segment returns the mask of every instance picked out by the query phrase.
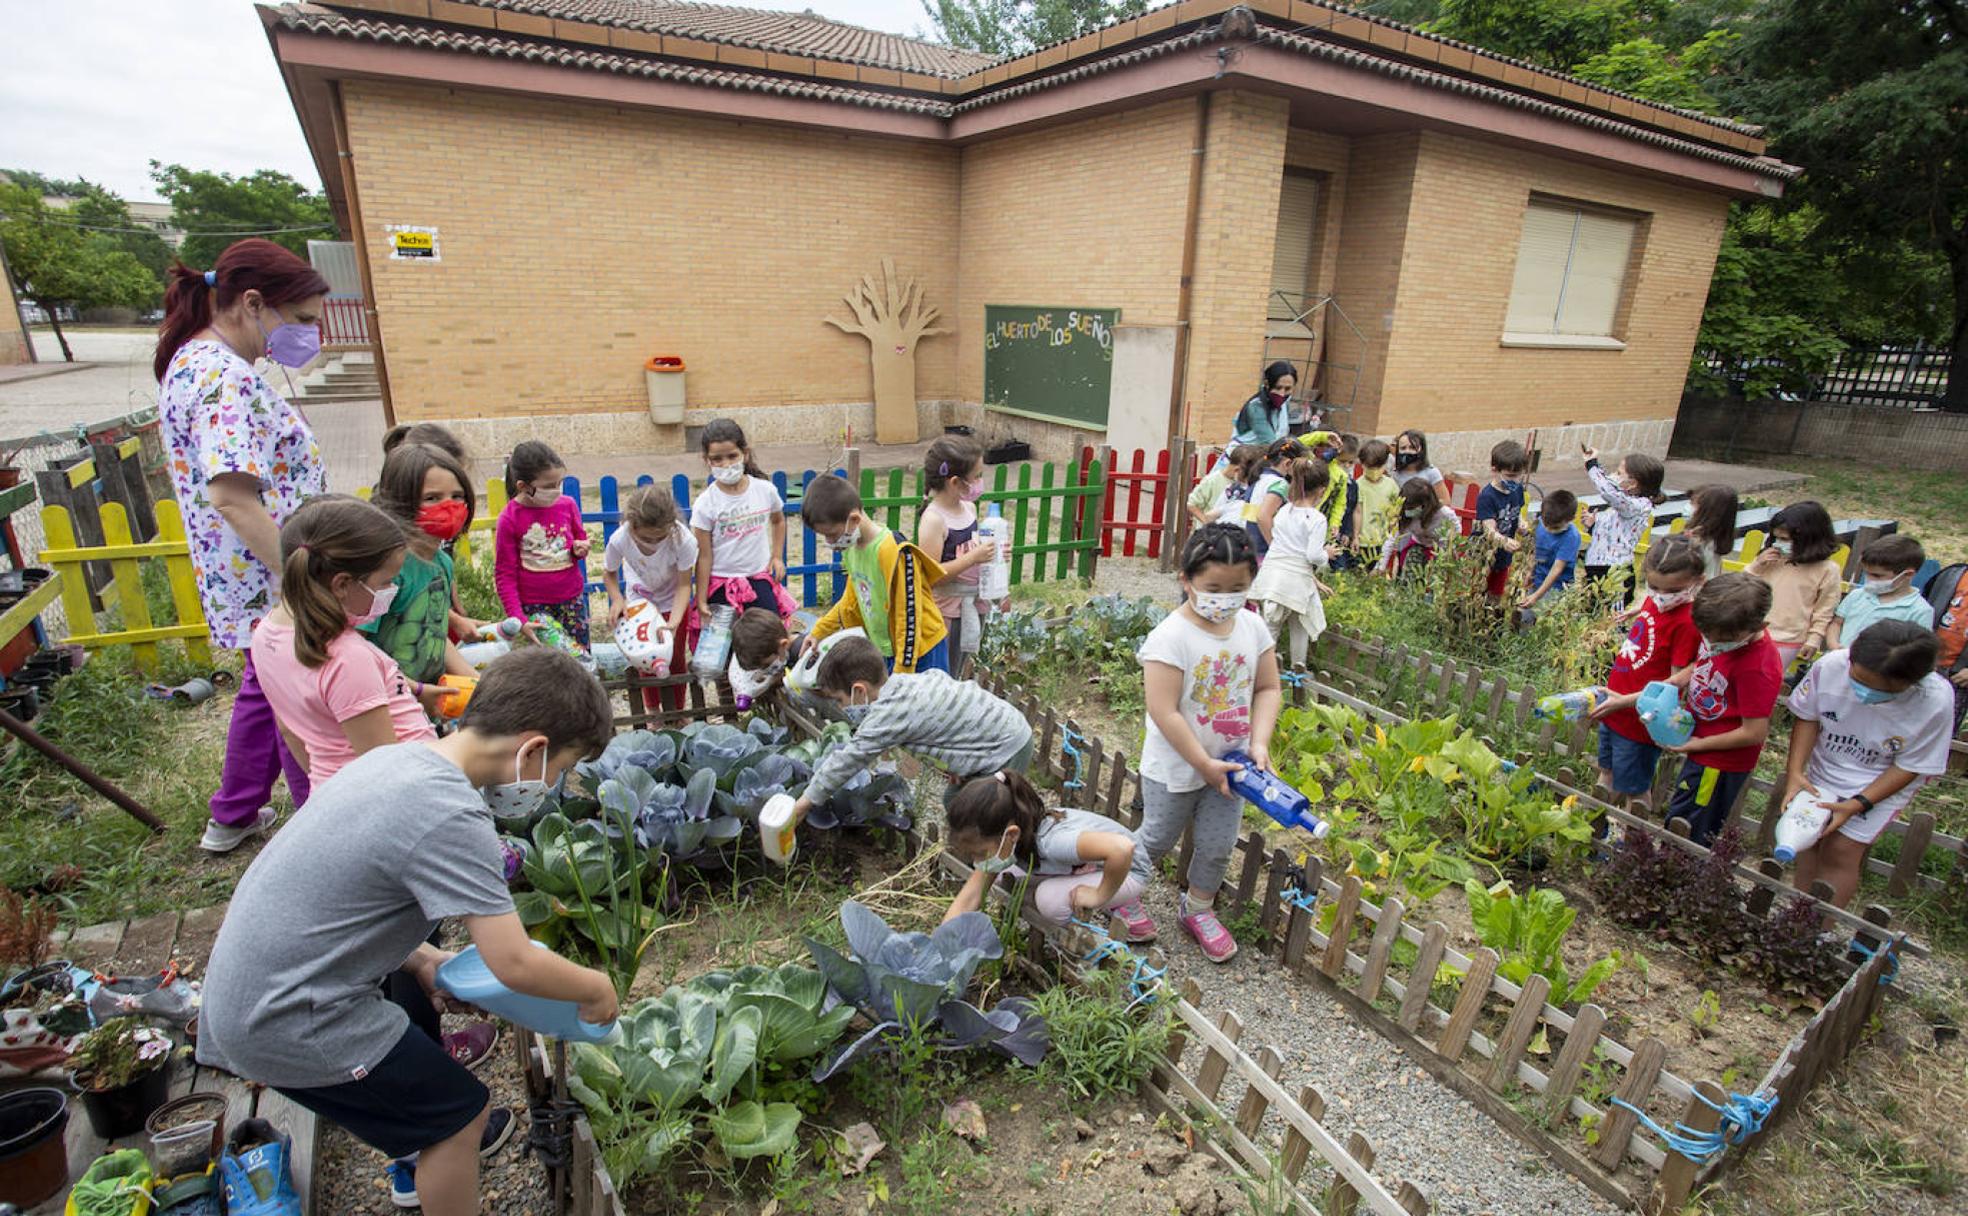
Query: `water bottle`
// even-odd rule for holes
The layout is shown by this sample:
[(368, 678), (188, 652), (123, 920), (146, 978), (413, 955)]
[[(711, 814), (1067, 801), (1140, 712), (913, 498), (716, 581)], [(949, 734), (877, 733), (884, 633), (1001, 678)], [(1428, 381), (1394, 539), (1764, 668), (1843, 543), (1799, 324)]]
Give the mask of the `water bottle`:
[(1274, 774), (1261, 770), (1249, 755), (1241, 751), (1229, 751), (1222, 757), (1224, 761), (1242, 766), (1241, 770), (1228, 776), (1230, 788), (1284, 827), (1308, 830), (1316, 840), (1324, 838), (1329, 833), (1329, 825), (1310, 813), (1310, 799)]
[(501, 621), (483, 623), (477, 630), (475, 636), (483, 642), (503, 642), (509, 644), (521, 635), (524, 623), (517, 617), (508, 617)]
[(584, 657), (584, 651), (566, 632), (562, 626), (552, 617), (543, 613), (534, 615), (531, 620), (537, 638), (542, 645), (561, 650), (577, 658)]
[(1775, 843), (1771, 855), (1778, 861), (1787, 864), (1793, 862), (1798, 852), (1811, 846), (1818, 840), (1831, 816), (1831, 811), (1807, 790), (1801, 790), (1788, 801), (1775, 830)]
[(705, 622), (691, 664), (692, 673), (702, 679), (713, 680), (724, 674), (731, 658), (732, 628), (736, 618), (735, 610), (729, 604), (719, 604), (712, 607), (705, 616)]
[(476, 669), (482, 670), (492, 662), (510, 652), (511, 645), (504, 640), (471, 642), (462, 644), (458, 648), (461, 657)]
[(1604, 687), (1593, 686), (1545, 696), (1538, 701), (1534, 713), (1539, 720), (1567, 722), (1577, 721), (1585, 717), (1611, 695)]
[(792, 795), (781, 793), (769, 799), (760, 811), (759, 824), (762, 849), (768, 859), (782, 866), (790, 862), (797, 849), (796, 833), (797, 823), (793, 817), (796, 801)]
[(994, 556), (982, 566), (979, 578), (979, 598), (994, 601), (1003, 599), (1010, 594), (1010, 524), (1002, 517), (998, 504), (994, 503), (987, 506), (988, 515), (978, 523), (976, 535), (979, 544), (991, 544), (994, 548)]

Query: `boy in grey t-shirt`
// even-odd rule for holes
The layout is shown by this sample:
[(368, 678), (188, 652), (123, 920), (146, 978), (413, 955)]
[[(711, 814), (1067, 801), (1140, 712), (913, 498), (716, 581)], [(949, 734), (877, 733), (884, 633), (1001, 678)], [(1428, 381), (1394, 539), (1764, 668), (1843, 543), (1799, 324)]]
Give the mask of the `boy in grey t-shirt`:
[(483, 675), (457, 732), (436, 742), (390, 745), (364, 754), (314, 790), (308, 802), (261, 852), (238, 885), (208, 962), (200, 1016), (199, 1061), (268, 1085), (397, 1159), (395, 1192), (434, 1216), (478, 1212), (479, 1139), (490, 1114), (488, 1089), (438, 1044), (436, 968), (451, 955), (426, 941), (442, 918), (458, 916), (495, 977), (517, 992), (579, 1002), (583, 1018), (601, 1024), (616, 1016), (616, 992), (607, 976), (532, 946), (507, 891), (493, 813), (524, 814), (576, 762), (601, 751), (613, 729), (606, 692), (571, 657), (544, 647), (501, 657)]

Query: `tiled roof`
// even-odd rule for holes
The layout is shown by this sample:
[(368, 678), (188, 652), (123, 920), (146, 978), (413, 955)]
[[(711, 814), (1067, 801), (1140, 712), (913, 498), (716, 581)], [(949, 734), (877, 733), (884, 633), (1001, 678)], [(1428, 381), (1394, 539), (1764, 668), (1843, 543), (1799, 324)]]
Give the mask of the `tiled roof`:
[(672, 0), (464, 0), (478, 7), (677, 35), (788, 54), (805, 55), (952, 78), (976, 71), (994, 62), (989, 55), (850, 25), (807, 12), (786, 12)]
[(416, 25), (386, 19), (370, 20), (317, 9), (284, 5), (276, 11), (279, 23), (288, 29), (351, 39), (542, 63), (633, 76), (858, 105), (941, 117), (952, 113), (948, 103), (924, 97), (708, 67), (699, 67), (632, 55), (498, 35)]

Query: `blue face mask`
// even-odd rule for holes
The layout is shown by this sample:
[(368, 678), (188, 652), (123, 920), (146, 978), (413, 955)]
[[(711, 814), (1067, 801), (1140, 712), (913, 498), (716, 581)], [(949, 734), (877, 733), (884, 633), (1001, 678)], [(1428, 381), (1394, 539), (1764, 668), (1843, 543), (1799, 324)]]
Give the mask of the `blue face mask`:
[(1866, 705), (1877, 705), (1893, 701), (1903, 695), (1899, 692), (1889, 692), (1873, 688), (1855, 680), (1851, 682), (1853, 693), (1857, 700)]

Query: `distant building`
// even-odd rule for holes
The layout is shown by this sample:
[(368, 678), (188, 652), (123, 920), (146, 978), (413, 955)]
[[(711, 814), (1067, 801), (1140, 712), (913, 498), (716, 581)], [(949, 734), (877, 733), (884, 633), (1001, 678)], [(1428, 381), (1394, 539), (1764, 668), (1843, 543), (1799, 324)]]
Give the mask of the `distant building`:
[[(660, 0), (321, 0), (259, 9), (336, 216), (366, 271), (397, 418), (456, 420), (480, 452), (540, 433), (572, 451), (683, 445), (682, 429), (654, 429), (644, 409), (643, 360), (672, 353), (688, 363), (686, 427), (736, 417), (765, 446), (870, 431), (869, 346), (823, 323), (846, 292), (889, 257), (943, 315), (915, 355), (924, 433), (962, 422), (993, 438), (1014, 431), (1050, 456), (1086, 440), (1157, 448), (1171, 432), (1220, 443), (1268, 358), (1293, 357), (1341, 429), (1370, 435), (1423, 427), (1440, 465), (1481, 470), (1491, 443), (1537, 429), (1540, 445), (1665, 453), (1730, 201), (1779, 196), (1799, 170), (1768, 157), (1758, 128), (1647, 102), (1321, 0), (1182, 0), (1027, 55), (1000, 59), (800, 14)], [(1089, 330), (1055, 322), (1118, 309), (1111, 397), (1069, 410), (1036, 393), (1013, 410), (986, 401), (1001, 339), (1108, 340), (1107, 313)], [(1038, 309), (1044, 322), (986, 326), (991, 307)]]
[[(125, 205), (135, 226), (153, 229), (174, 252), (183, 245), (186, 233), (175, 224), (173, 210), (169, 204), (161, 201), (126, 201)], [(43, 195), (43, 204), (52, 210), (67, 211), (78, 200), (64, 195)]]

